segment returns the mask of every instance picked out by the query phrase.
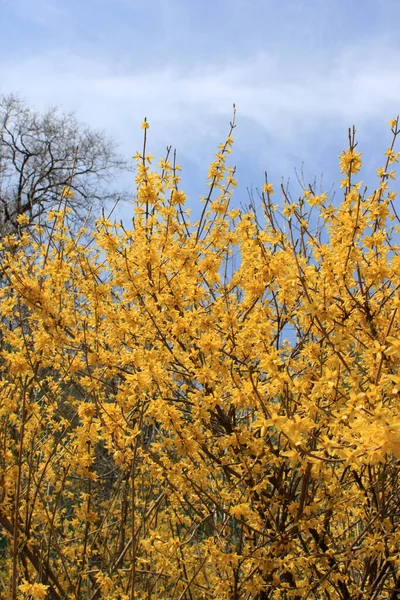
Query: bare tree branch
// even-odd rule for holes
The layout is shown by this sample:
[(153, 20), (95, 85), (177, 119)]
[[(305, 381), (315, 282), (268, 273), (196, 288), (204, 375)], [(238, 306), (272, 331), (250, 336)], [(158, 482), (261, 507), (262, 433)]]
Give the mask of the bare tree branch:
[(0, 237), (18, 231), (18, 217), (25, 214), (28, 218), (27, 226), (41, 218), (49, 210), (59, 205), (63, 192), (67, 187), (72, 192), (68, 198), (76, 223), (86, 217), (93, 204), (102, 205), (109, 200), (115, 201), (117, 197), (123, 197), (125, 193), (118, 193), (110, 187), (113, 180), (119, 172), (133, 169), (117, 154), (116, 144), (103, 133), (91, 129), (79, 123), (73, 113), (62, 113), (58, 108), (52, 108), (43, 114), (30, 109), (17, 95), (0, 95)]

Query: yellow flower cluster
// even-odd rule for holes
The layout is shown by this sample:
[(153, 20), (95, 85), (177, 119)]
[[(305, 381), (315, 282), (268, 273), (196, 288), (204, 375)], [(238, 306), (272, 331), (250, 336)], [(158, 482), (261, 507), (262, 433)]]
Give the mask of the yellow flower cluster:
[(388, 165), (396, 163), (397, 120), (391, 122), (393, 138), (376, 190), (367, 197), (354, 179), (362, 164), (353, 140), (339, 159), (345, 187), (342, 201), (333, 203), (327, 193), (316, 194), (311, 185), (295, 204), (286, 196), (272, 204), (273, 184), (263, 184), (260, 208), (243, 211), (229, 207), (236, 171), (226, 163), (232, 147), (234, 120), (226, 142), (219, 147), (208, 174), (209, 191), (197, 222), (189, 220), (185, 193), (179, 188), (179, 167), (169, 154), (153, 168), (145, 146), (137, 155), (136, 194), (131, 228), (120, 227), (100, 218), (90, 237), (70, 234), (67, 214), (52, 212), (53, 232), (39, 231), (1, 249), (0, 328), (0, 492), (0, 583), (4, 599), (139, 600), (162, 598), (199, 600), (333, 598), (364, 599), (397, 597), (400, 562), (400, 371), (400, 251), (395, 193), (388, 189)]

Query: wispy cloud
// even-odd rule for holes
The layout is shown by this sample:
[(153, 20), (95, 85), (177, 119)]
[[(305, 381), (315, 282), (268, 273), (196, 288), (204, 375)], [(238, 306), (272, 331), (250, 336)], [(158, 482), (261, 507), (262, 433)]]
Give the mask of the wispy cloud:
[(164, 137), (167, 133), (171, 142), (184, 146), (186, 152), (197, 152), (196, 143), (202, 144), (205, 137), (217, 138), (225, 130), (232, 111), (232, 102), (237, 105), (239, 119), (248, 119), (272, 138), (288, 143), (305, 134), (312, 133), (323, 126), (326, 130), (386, 118), (390, 118), (399, 110), (400, 86), (400, 52), (387, 54), (385, 47), (375, 48), (375, 60), (371, 60), (363, 50), (351, 47), (332, 60), (328, 58), (314, 66), (289, 64), (283, 55), (279, 57), (261, 53), (249, 60), (218, 64), (199, 65), (189, 73), (167, 66), (148, 71), (126, 68), (123, 64), (115, 73), (110, 65), (75, 55), (57, 52), (50, 56), (39, 56), (17, 61), (3, 61), (0, 71), (3, 90), (19, 90), (39, 105), (59, 104), (76, 109), (81, 116), (93, 123), (113, 130), (126, 141), (144, 115), (155, 125), (159, 136)]

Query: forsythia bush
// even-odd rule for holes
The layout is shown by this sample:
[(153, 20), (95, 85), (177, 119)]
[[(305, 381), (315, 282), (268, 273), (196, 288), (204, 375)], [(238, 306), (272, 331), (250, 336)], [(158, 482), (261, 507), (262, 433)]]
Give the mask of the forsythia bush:
[(146, 148), (147, 125), (144, 121), (144, 149), (137, 156), (137, 195), (130, 229), (100, 217), (94, 232), (70, 233), (67, 209), (51, 212), (48, 227), (36, 226), (33, 233), (5, 239), (1, 250), (0, 451), (0, 597), (5, 599), (166, 600), (369, 599), (400, 598), (400, 281), (399, 212), (395, 193), (388, 189), (398, 155), (393, 149), (399, 121), (390, 122), (394, 138), (378, 176), (377, 189), (367, 194), (357, 176), (362, 163), (351, 131), (348, 150), (340, 156), (343, 198), (339, 204), (309, 186), (295, 203), (282, 187), (282, 201), (273, 202), (273, 186), (266, 181), (260, 194), (260, 207), (246, 212), (228, 208), (236, 172), (225, 164), (231, 149), (233, 125), (209, 170), (209, 190), (199, 222), (190, 222), (174, 157), (169, 152), (154, 170)]

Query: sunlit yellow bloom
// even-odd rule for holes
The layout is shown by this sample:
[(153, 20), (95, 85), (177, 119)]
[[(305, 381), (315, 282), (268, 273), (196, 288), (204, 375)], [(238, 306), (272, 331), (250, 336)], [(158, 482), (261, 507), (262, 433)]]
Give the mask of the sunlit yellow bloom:
[(65, 186), (63, 190), (62, 195), (65, 198), (74, 198), (74, 192), (71, 188), (70, 186)]
[(361, 161), (361, 153), (357, 153), (354, 149), (350, 149), (347, 151), (343, 151), (339, 157), (340, 161), (339, 160), (340, 168), (342, 173), (355, 174), (360, 170), (362, 162)]
[(275, 193), (273, 188), (273, 184), (267, 183), (263, 185), (262, 190), (265, 193), (269, 194), (273, 194)]

